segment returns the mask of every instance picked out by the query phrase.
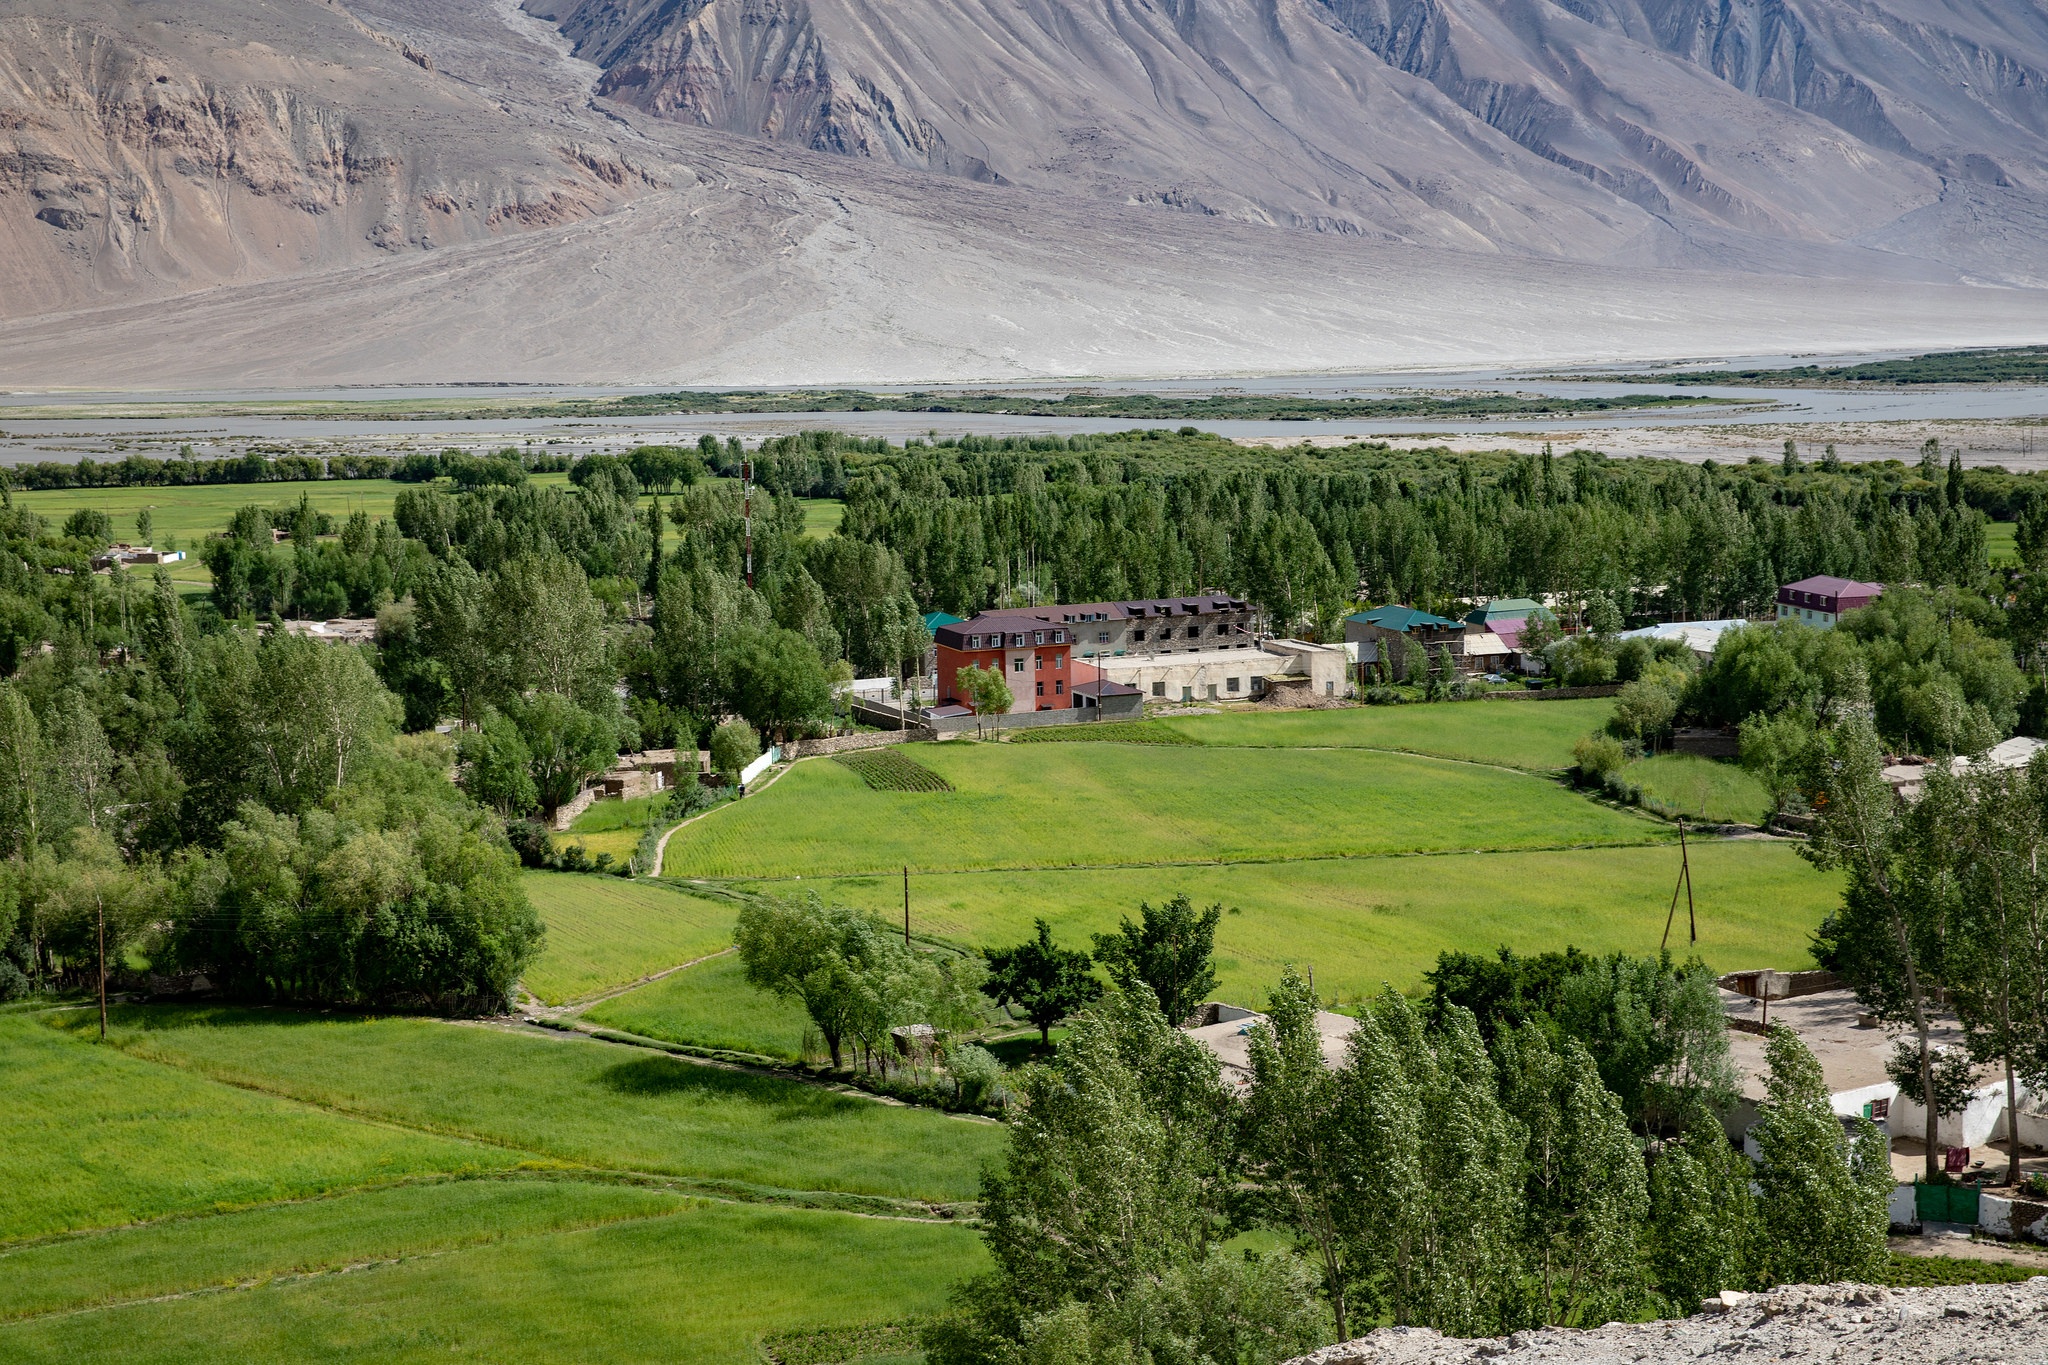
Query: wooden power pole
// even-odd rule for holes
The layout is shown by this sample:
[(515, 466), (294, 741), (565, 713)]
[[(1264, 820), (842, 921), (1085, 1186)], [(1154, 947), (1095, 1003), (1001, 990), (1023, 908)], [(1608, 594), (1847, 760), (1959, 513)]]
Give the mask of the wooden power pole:
[(103, 897), (96, 897), (97, 912), (99, 1036), (101, 1041), (105, 1042), (107, 1023), (106, 983), (107, 979), (105, 939), (104, 906)]
[(906, 948), (910, 947), (911, 943), (910, 920), (910, 888), (907, 864), (903, 869), (904, 936)]
[(1681, 844), (1681, 870), (1674, 891), (1660, 950), (1668, 946), (1668, 939), (1675, 920), (1675, 908), (1680, 889), (1684, 891), (1688, 906), (1689, 928), (1689, 943), (1697, 944), (1697, 931), (1696, 914), (1689, 868), (1689, 852), (1687, 847), (1685, 823), (1682, 815), (1678, 822)]

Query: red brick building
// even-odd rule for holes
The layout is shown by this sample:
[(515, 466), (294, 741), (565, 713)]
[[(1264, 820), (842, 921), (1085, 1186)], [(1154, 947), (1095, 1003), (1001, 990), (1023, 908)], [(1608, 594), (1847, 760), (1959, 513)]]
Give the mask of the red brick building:
[(958, 670), (967, 667), (1000, 668), (1013, 696), (1012, 713), (1074, 708), (1072, 657), (1073, 628), (1047, 616), (1046, 610), (982, 613), (969, 620), (941, 625), (934, 630), (937, 688), (942, 704), (971, 705), (957, 681)]

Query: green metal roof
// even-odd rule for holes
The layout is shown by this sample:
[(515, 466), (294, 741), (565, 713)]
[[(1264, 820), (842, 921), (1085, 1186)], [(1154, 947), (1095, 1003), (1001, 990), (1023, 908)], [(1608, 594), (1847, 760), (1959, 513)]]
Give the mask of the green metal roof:
[(1555, 620), (1554, 614), (1540, 603), (1528, 598), (1510, 598), (1491, 601), (1474, 610), (1464, 618), (1468, 623), (1483, 624), (1501, 620), (1520, 619), (1539, 616)]
[(1375, 625), (1381, 628), (1404, 633), (1418, 627), (1430, 629), (1455, 629), (1460, 623), (1400, 604), (1389, 604), (1370, 611), (1352, 614), (1346, 621)]

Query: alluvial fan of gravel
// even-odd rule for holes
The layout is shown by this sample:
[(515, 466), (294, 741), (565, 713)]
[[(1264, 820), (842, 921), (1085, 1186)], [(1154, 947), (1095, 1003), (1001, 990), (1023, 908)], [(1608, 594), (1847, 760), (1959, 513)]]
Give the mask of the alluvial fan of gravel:
[(2021, 1283), (1898, 1290), (1851, 1284), (1784, 1287), (1757, 1295), (1724, 1294), (1725, 1303), (1708, 1300), (1708, 1310), (1687, 1319), (1638, 1324), (1612, 1323), (1593, 1330), (1550, 1329), (1518, 1332), (1506, 1338), (1460, 1340), (1419, 1328), (1390, 1328), (1316, 1352), (1294, 1365), (1535, 1365), (1539, 1362), (1570, 1362), (1574, 1365), (1653, 1365), (1701, 1360), (1873, 1362), (1882, 1365), (2035, 1365), (2048, 1361), (2048, 1276)]

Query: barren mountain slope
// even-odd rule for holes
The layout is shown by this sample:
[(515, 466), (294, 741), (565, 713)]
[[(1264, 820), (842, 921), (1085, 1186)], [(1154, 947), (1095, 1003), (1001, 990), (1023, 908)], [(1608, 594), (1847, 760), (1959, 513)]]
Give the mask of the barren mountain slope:
[(1125, 377), (1555, 362), (1665, 355), (2008, 342), (2038, 336), (2048, 294), (1891, 280), (1849, 279), (1624, 268), (1402, 246), (974, 182), (676, 127), (672, 144), (694, 171), (688, 187), (651, 193), (602, 218), (500, 241), (458, 245), (346, 271), (64, 317), (0, 324), (0, 386), (99, 385), (154, 387), (436, 380), (592, 381), (746, 385), (1101, 375)]
[[(1403, 241), (1671, 264), (1725, 263), (1764, 241), (1799, 246), (1861, 240), (1943, 261), (1955, 257), (1954, 214), (1940, 208), (1961, 181), (1980, 186), (1964, 216), (1988, 213), (2048, 240), (2048, 216), (2032, 191), (2048, 178), (2048, 89), (2036, 73), (2048, 54), (2039, 0), (2012, 0), (2014, 14), (1996, 18), (1977, 0), (1791, 0), (1301, 0), (526, 0), (527, 10), (560, 22), (581, 54), (605, 68), (599, 93), (666, 118), (981, 179), (1059, 188)], [(2002, 276), (2029, 282), (2048, 274), (2048, 249), (2024, 245)], [(1999, 278), (1998, 262), (1965, 250), (1959, 268)], [(1872, 237), (1912, 214), (1917, 228)]]
[(437, 70), (432, 55), (322, 0), (212, 0), (196, 5), (147, 4), (138, 0), (0, 0), (0, 317), (283, 275), (583, 219), (661, 182), (660, 176), (574, 129), (550, 128), (530, 111), (488, 99)]

